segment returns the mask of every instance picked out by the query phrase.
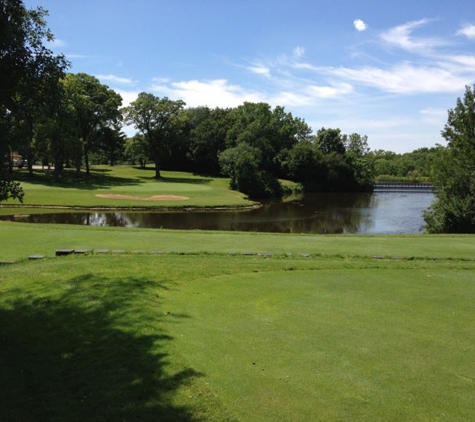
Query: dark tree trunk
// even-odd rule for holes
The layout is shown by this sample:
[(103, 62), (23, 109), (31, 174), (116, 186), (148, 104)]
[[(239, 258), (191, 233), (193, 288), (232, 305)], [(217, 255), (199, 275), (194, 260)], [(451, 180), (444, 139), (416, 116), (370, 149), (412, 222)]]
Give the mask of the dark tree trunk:
[(84, 151), (84, 157), (85, 163), (86, 175), (89, 176), (90, 174), (89, 158), (88, 153), (88, 149), (85, 148)]
[(55, 157), (54, 162), (54, 179), (57, 183), (60, 180), (63, 169), (63, 162), (62, 158), (58, 157)]
[(161, 179), (160, 168), (160, 161), (158, 153), (154, 153), (153, 156), (153, 160), (155, 164), (155, 178), (157, 179)]
[(155, 160), (155, 178), (157, 179), (161, 179), (161, 175), (160, 170), (159, 160), (157, 160), (159, 159)]

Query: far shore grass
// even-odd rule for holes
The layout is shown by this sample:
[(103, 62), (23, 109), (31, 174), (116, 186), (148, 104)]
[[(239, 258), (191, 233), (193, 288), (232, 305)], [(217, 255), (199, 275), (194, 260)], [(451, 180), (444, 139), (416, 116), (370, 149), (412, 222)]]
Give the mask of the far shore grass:
[[(20, 180), (25, 193), (24, 201), (22, 207), (32, 206), (53, 207), (77, 207), (86, 208), (101, 207), (120, 208), (201, 207), (250, 207), (257, 203), (246, 199), (245, 195), (229, 189), (229, 179), (203, 176), (187, 173), (162, 171), (162, 179), (154, 179), (154, 169), (150, 167), (144, 169), (125, 165), (112, 166), (91, 166), (91, 173), (88, 177), (84, 172), (77, 175), (73, 169), (66, 170), (60, 182), (54, 182), (51, 173), (46, 170), (35, 170), (33, 176), (28, 175), (26, 170), (15, 170), (16, 178)], [(171, 196), (187, 198), (176, 200), (144, 200), (154, 196)], [(107, 198), (98, 195), (123, 195), (136, 198), (127, 198), (123, 199)], [(19, 205), (18, 201), (10, 200), (3, 204), (11, 206)], [(0, 212), (5, 213), (5, 208), (0, 208)]]
[[(475, 281), (475, 235), (318, 235), (118, 228), (0, 222), (0, 421), (200, 421), (475, 421)], [(164, 181), (153, 181), (151, 170), (94, 168), (93, 181), (72, 177), (58, 186), (39, 173), (33, 181), (25, 182), (26, 205), (105, 204), (94, 195), (98, 192), (117, 192), (130, 195), (172, 194), (190, 197), (189, 206), (244, 206), (252, 203), (228, 188), (226, 179), (203, 181), (201, 176), (164, 172)], [(79, 255), (55, 256), (59, 249), (81, 250)]]

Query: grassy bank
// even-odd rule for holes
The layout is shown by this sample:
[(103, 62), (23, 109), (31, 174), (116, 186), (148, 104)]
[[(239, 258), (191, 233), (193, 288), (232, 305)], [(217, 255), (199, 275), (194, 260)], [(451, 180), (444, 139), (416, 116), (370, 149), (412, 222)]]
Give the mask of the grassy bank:
[[(114, 208), (155, 207), (190, 207), (249, 206), (254, 203), (249, 201), (240, 193), (229, 189), (229, 180), (222, 178), (212, 178), (180, 172), (162, 172), (163, 178), (159, 180), (154, 178), (154, 172), (152, 168), (142, 169), (126, 166), (94, 166), (91, 170), (91, 175), (77, 174), (72, 169), (65, 172), (60, 182), (54, 182), (52, 174), (47, 171), (39, 170), (34, 172), (33, 176), (29, 176), (26, 170), (16, 170), (16, 177), (21, 183), (25, 193), (24, 206), (65, 207), (109, 207)], [(4, 203), (8, 205), (15, 205), (19, 202), (10, 200)], [(161, 197), (166, 199), (159, 198), (152, 201), (152, 197)], [(3, 213), (9, 211), (4, 209)]]
[[(325, 236), (124, 229), (1, 223), (0, 259), (16, 260), (15, 264), (0, 266), (0, 339), (1, 345), (0, 420), (142, 420), (218, 420), (264, 421), (271, 420), (419, 420), (472, 420), (475, 416), (475, 368), (471, 358), (475, 353), (475, 283), (475, 238), (471, 236)], [(54, 257), (56, 248), (91, 248), (91, 254)], [(43, 253), (46, 259), (29, 261), (27, 256)]]

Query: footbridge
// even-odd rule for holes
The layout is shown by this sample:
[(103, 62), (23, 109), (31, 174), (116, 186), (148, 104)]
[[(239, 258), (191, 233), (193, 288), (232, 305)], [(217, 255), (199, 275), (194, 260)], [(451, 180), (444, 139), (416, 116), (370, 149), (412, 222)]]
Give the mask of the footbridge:
[(374, 185), (374, 192), (383, 192), (387, 191), (390, 192), (400, 191), (409, 192), (432, 192), (433, 188), (432, 184), (428, 183), (411, 183), (389, 182), (375, 182)]

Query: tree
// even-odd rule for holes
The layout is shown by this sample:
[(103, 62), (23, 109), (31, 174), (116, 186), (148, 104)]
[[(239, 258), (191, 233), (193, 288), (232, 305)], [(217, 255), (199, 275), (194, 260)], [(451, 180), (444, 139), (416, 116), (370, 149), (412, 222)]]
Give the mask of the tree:
[(185, 104), (182, 100), (172, 101), (166, 97), (162, 98), (157, 97), (150, 93), (142, 92), (135, 101), (123, 109), (124, 121), (129, 124), (133, 124), (144, 136), (147, 140), (150, 149), (151, 157), (155, 164), (155, 176), (157, 179), (161, 178), (160, 169), (160, 160), (163, 148), (169, 143), (169, 139), (174, 135), (174, 120), (183, 108)]
[(345, 154), (346, 150), (345, 145), (346, 137), (341, 135), (341, 129), (334, 129), (330, 128), (328, 129), (322, 128), (317, 131), (315, 139), (316, 144), (317, 144), (324, 154), (336, 153), (339, 154)]
[(368, 143), (368, 138), (366, 135), (362, 136), (356, 133), (351, 133), (346, 139), (345, 147), (346, 153), (346, 158), (348, 163), (352, 169), (356, 185), (354, 189), (364, 191), (372, 191), (374, 183), (374, 172), (373, 172), (371, 160), (368, 156), (370, 149)]
[(293, 181), (301, 183), (307, 191), (321, 191), (324, 187), (326, 172), (322, 162), (323, 153), (314, 143), (304, 140), (299, 142), (290, 150), (286, 159), (285, 166), (286, 172)]
[(251, 146), (245, 142), (241, 142), (235, 147), (229, 148), (219, 155), (219, 160), (222, 173), (230, 177), (231, 180), (230, 185), (231, 189), (237, 190), (248, 195), (251, 198), (258, 198), (277, 197), (282, 196), (283, 190), (278, 180), (269, 173), (262, 170), (261, 165), (261, 153), (258, 148)]
[(431, 180), (434, 184), (436, 200), (429, 210), (424, 213), (424, 218), (426, 222), (426, 231), (433, 233), (475, 233), (475, 85), (472, 87), (466, 86), (464, 99), (458, 98), (454, 109), (449, 109), (447, 122), (441, 132), (443, 137), (447, 140), (447, 148), (440, 147), (433, 165)]
[(186, 112), (189, 117), (190, 131), (189, 136), (190, 140), (189, 145), (189, 157), (191, 164), (193, 170), (211, 175), (219, 175), (220, 171), (219, 158), (219, 154), (226, 149), (225, 142), (226, 138), (226, 134), (229, 128), (229, 119), (230, 109), (225, 109), (217, 108), (212, 110), (205, 108), (188, 109)]
[[(64, 86), (69, 100), (74, 109), (75, 119), (75, 126), (77, 131), (79, 146), (78, 151), (84, 155), (86, 170), (86, 175), (90, 173), (89, 162), (89, 153), (99, 145), (99, 140), (103, 134), (106, 128), (112, 129), (116, 129), (121, 118), (120, 107), (122, 103), (122, 99), (120, 95), (106, 85), (100, 83), (98, 79), (90, 75), (81, 73), (77, 74), (67, 74), (64, 80)], [(80, 154), (77, 154), (76, 165), (78, 172), (80, 169)]]
[[(0, 156), (2, 160), (0, 164), (0, 200), (4, 200), (10, 197), (21, 199), (22, 195), (21, 187), (11, 180), (12, 176), (4, 166), (4, 157), (11, 153), (13, 148), (17, 149), (30, 147), (33, 131), (33, 124), (45, 105), (50, 105), (54, 102), (50, 95), (68, 64), (62, 55), (55, 56), (52, 52), (43, 45), (44, 40), (50, 41), (54, 38), (46, 26), (45, 17), (48, 13), (42, 8), (27, 10), (21, 0), (0, 0), (0, 141)], [(21, 132), (25, 135), (26, 143), (18, 139), (15, 144), (12, 136)]]
[(98, 146), (100, 154), (101, 162), (108, 162), (112, 167), (118, 160), (122, 159), (124, 151), (125, 143), (125, 136), (120, 130), (120, 126), (106, 126), (101, 129), (98, 134)]
[(149, 150), (148, 143), (144, 136), (138, 133), (133, 137), (126, 140), (125, 145), (125, 149), (124, 154), (127, 159), (134, 164), (138, 162), (141, 168), (145, 168), (145, 167), (150, 155)]

